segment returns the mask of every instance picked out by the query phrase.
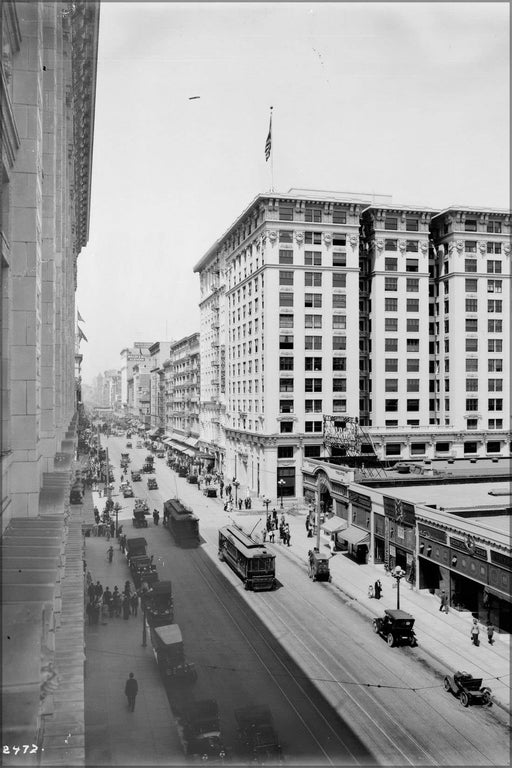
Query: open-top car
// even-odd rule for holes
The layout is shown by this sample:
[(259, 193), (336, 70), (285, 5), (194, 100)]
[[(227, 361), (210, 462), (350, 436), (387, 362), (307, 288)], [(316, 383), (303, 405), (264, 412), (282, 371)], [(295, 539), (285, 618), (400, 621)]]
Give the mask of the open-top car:
[(491, 696), (493, 691), (488, 687), (482, 687), (482, 678), (474, 678), (470, 673), (462, 671), (458, 671), (452, 675), (445, 676), (444, 681), (445, 690), (453, 693), (459, 700), (462, 706), (466, 707), (470, 704), (480, 704), (490, 706), (492, 705)]
[(148, 490), (154, 490), (158, 489), (158, 484), (156, 478), (150, 477), (147, 481), (147, 486)]
[(151, 514), (150, 513), (149, 507), (145, 500), (136, 497), (134, 507), (134, 511), (141, 510), (143, 514), (147, 515)]
[(413, 628), (415, 620), (412, 615), (399, 609), (386, 609), (383, 617), (378, 617), (373, 620), (374, 631), (384, 637), (390, 647), (400, 644), (407, 644), (413, 647), (417, 645), (417, 639)]
[(141, 472), (138, 470), (132, 470), (131, 472), (131, 476), (132, 482), (139, 481), (143, 480), (142, 479)]
[(157, 458), (165, 458), (165, 452), (162, 450), (158, 450), (156, 453)]

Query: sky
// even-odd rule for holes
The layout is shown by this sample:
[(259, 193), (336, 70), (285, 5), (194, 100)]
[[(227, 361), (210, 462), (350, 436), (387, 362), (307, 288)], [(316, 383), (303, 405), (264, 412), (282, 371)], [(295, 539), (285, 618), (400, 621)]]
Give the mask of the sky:
[(89, 241), (78, 257), (77, 303), (87, 341), (81, 343), (83, 380), (89, 384), (97, 374), (121, 365), (120, 351), (135, 341), (177, 340), (199, 330), (199, 277), (192, 269), (209, 248), (259, 193), (270, 191), (272, 180), (264, 149), (273, 105), (273, 188), (280, 193), (295, 188), (391, 194), (394, 202), (441, 209), (452, 204), (506, 208), (510, 207), (509, 3), (475, 2), (247, 3), (101, 2)]

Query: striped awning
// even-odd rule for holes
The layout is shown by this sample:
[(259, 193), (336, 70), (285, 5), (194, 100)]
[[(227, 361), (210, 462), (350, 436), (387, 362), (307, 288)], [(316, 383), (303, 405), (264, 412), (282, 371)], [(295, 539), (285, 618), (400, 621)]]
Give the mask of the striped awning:
[(350, 544), (354, 546), (365, 544), (369, 543), (370, 538), (368, 532), (355, 526), (349, 526), (341, 532), (338, 532), (338, 537), (342, 540), (346, 541)]

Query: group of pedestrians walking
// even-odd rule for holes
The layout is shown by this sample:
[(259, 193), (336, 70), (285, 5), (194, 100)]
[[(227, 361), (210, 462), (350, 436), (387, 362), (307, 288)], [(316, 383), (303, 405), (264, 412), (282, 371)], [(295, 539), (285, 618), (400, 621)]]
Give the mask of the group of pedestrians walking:
[(126, 581), (123, 593), (120, 592), (116, 584), (112, 592), (108, 586), (104, 589), (99, 580), (94, 584), (89, 571), (87, 573), (87, 588), (88, 602), (86, 607), (86, 611), (90, 625), (99, 623), (99, 618), (117, 618), (123, 615), (123, 619), (128, 620), (130, 615), (137, 616), (139, 603), (139, 597), (136, 591), (132, 592), (130, 582)]

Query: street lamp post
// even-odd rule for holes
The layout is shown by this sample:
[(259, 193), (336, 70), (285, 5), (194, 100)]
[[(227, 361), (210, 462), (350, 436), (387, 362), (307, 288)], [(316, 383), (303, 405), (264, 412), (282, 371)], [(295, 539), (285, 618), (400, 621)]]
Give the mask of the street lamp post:
[(238, 496), (237, 494), (240, 483), (236, 478), (233, 478), (232, 484), (235, 490), (235, 507), (237, 507), (238, 501)]
[(271, 503), (271, 499), (267, 498), (264, 498), (263, 501), (264, 506), (265, 504), (266, 510), (266, 514), (268, 517), (268, 512), (269, 504)]
[(117, 539), (118, 537), (118, 515), (121, 508), (118, 502), (116, 502), (114, 506), (115, 518), (115, 533)]
[(278, 484), (280, 492), (280, 508), (283, 509), (283, 488), (285, 484), (285, 483), (284, 479), (280, 478), (282, 479), (278, 480)]
[(397, 595), (397, 610), (401, 609), (400, 608), (400, 582), (402, 578), (406, 576), (406, 572), (399, 566), (396, 566), (391, 573), (392, 577), (396, 579)]

